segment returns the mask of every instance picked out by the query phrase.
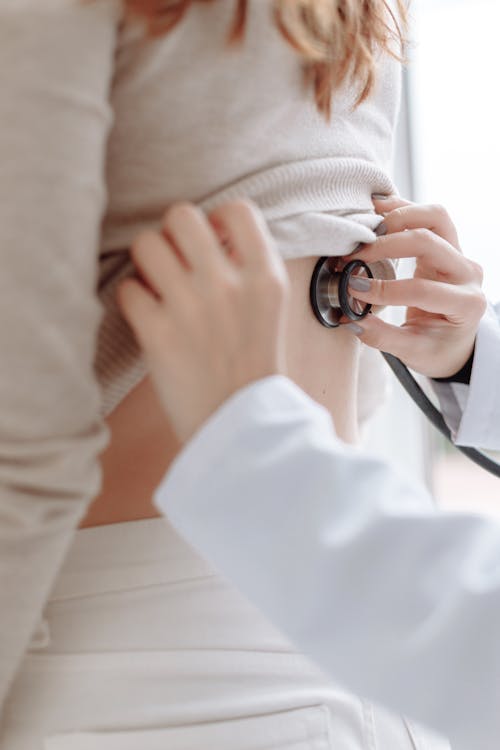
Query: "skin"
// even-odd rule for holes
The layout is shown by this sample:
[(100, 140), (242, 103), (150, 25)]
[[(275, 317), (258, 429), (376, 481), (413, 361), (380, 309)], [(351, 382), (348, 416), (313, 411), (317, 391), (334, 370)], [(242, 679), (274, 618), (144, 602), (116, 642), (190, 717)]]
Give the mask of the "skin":
[(448, 377), (460, 370), (473, 351), (478, 325), (488, 305), (482, 290), (483, 272), (481, 266), (463, 255), (456, 228), (444, 207), (437, 205), (416, 205), (391, 195), (387, 199), (374, 202), (377, 213), (383, 215), (387, 232), (372, 245), (368, 245), (352, 257), (369, 263), (384, 258), (415, 258), (416, 264), (413, 278), (394, 281), (371, 281), (369, 291), (350, 290), (358, 299), (377, 305), (400, 305), (407, 306), (405, 323), (400, 327), (390, 325), (375, 316), (369, 316), (352, 329), (368, 345), (399, 357), (407, 366), (428, 377)]
[[(80, 528), (157, 517), (158, 512), (151, 502), (152, 493), (182, 446), (183, 437), (179, 437), (155, 389), (152, 378), (148, 376), (128, 395), (107, 419), (111, 437), (109, 446), (102, 456), (103, 484), (101, 493), (91, 505), (87, 514), (80, 524)], [(282, 340), (287, 342), (283, 363), (271, 365), (269, 371), (285, 371), (310, 394), (328, 408), (334, 417), (338, 432), (348, 442), (357, 440), (356, 397), (356, 378), (359, 344), (351, 332), (345, 330), (332, 332), (319, 326), (309, 309), (308, 284), (316, 258), (303, 258), (285, 263), (289, 279), (290, 315), (284, 326)]]
[(112, 441), (102, 458), (104, 488), (81, 523), (81, 528), (159, 516), (149, 498), (176, 454), (210, 415), (233, 393), (254, 380), (277, 373), (286, 374), (331, 411), (338, 435), (346, 441), (356, 441), (356, 374), (359, 350), (358, 337), (369, 345), (395, 354), (416, 370), (435, 377), (444, 377), (457, 371), (469, 357), (486, 303), (481, 291), (482, 269), (461, 254), (454, 226), (442, 207), (413, 205), (392, 197), (374, 204), (385, 219), (387, 234), (357, 254), (366, 261), (384, 257), (417, 257), (414, 279), (382, 283), (376, 281), (368, 292), (351, 291), (360, 299), (383, 305), (410, 302), (406, 323), (400, 328), (386, 324), (374, 316), (332, 332), (319, 326), (309, 309), (308, 284), (316, 258), (303, 258), (283, 264), (277, 253), (262, 217), (253, 205), (242, 201), (225, 205), (207, 217), (191, 204), (178, 204), (166, 211), (161, 234), (149, 232), (139, 236), (131, 251), (141, 279), (124, 281), (117, 298), (123, 313), (137, 335), (151, 372), (108, 418)]

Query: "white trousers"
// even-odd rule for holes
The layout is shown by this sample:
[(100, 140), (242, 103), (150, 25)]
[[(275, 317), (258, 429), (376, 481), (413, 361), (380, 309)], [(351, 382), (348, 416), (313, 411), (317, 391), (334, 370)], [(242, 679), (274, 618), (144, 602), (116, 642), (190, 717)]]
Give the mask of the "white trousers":
[(328, 750), (449, 750), (448, 743), (337, 688), (291, 646), (269, 623), (176, 535), (163, 518), (79, 530), (7, 701), (1, 725), (0, 750), (268, 750)]

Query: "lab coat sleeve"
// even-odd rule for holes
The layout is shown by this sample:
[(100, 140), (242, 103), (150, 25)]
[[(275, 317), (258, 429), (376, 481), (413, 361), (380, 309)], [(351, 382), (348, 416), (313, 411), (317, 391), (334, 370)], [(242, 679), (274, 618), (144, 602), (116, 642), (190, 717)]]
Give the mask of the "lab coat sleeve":
[(500, 302), (497, 306), (490, 305), (479, 327), (477, 338), (470, 385), (458, 383), (442, 383), (431, 381), (434, 389), (439, 399), (442, 411), (456, 444), (492, 450), (500, 450)]
[(262, 610), (297, 646), (346, 687), (425, 723), (451, 738), (454, 750), (497, 750), (500, 731), (500, 526), (472, 515), (438, 515), (426, 491), (396, 473), (389, 466), (341, 443), (335, 434), (329, 414), (284, 377), (276, 376), (252, 384), (231, 397), (211, 418), (184, 449), (153, 495), (156, 503), (180, 533)]

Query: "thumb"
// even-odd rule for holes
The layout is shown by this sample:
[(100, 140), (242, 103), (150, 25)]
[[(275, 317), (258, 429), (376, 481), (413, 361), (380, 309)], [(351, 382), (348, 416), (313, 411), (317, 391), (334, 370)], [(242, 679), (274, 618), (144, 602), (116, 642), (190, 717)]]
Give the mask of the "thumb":
[(396, 326), (385, 322), (375, 315), (371, 314), (362, 320), (347, 324), (347, 328), (353, 332), (362, 342), (369, 346), (378, 350), (392, 354), (402, 360), (404, 363), (415, 359), (416, 347), (420, 345), (420, 338), (415, 332), (403, 327)]

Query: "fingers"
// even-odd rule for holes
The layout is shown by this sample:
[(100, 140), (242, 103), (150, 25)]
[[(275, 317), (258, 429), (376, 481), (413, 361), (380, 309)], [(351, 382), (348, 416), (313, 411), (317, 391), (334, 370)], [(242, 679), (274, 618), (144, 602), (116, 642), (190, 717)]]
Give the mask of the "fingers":
[(462, 256), (455, 227), (444, 207), (433, 205), (416, 205), (392, 195), (381, 201), (374, 195), (375, 210), (384, 216), (376, 242), (364, 246), (350, 256), (370, 264), (384, 259), (416, 258), (414, 278), (392, 281), (352, 278), (350, 284), (350, 293), (360, 301), (379, 306), (393, 305), (406, 307), (406, 323), (400, 327), (389, 324), (373, 315), (347, 325), (365, 344), (394, 355), (407, 365), (430, 377), (441, 377), (457, 370), (472, 346), (479, 322), (486, 308), (486, 300), (481, 290), (482, 270), (478, 264)]
[[(139, 273), (147, 285), (161, 300), (172, 299), (174, 304), (179, 304), (190, 290), (194, 293), (200, 293), (200, 281), (209, 276), (213, 282), (215, 277), (226, 278), (236, 270), (234, 252), (244, 268), (253, 268), (272, 279), (282, 280), (286, 278), (285, 265), (274, 248), (273, 241), (262, 216), (256, 207), (245, 201), (238, 201), (220, 206), (208, 217), (194, 205), (186, 203), (175, 204), (166, 212), (163, 222), (163, 235), (152, 231), (147, 231), (140, 234), (132, 245), (131, 254)], [(225, 243), (229, 245), (230, 255)]]
[(284, 266), (274, 247), (274, 243), (264, 219), (259, 211), (251, 202), (242, 200), (225, 204), (214, 210), (208, 217), (197, 207), (188, 203), (178, 203), (170, 207), (165, 215), (162, 227), (165, 238), (164, 250), (169, 250), (168, 257), (160, 258), (161, 237), (154, 242), (151, 232), (138, 240), (141, 250), (135, 249), (134, 258), (150, 284), (159, 294), (164, 294), (167, 288), (158, 277), (165, 279), (166, 272), (170, 271), (179, 282), (182, 278), (182, 266), (198, 273), (205, 274), (227, 272), (236, 261), (248, 268), (274, 270), (282, 277), (285, 273)]
[(162, 227), (165, 236), (172, 243), (187, 262), (191, 269), (205, 273), (227, 267), (227, 261), (225, 253), (213, 228), (201, 209), (190, 203), (178, 203), (171, 206), (167, 211), (164, 217)]
[(152, 339), (165, 316), (165, 312), (161, 305), (139, 281), (127, 277), (117, 288), (117, 302), (125, 318), (133, 330), (139, 342), (143, 348), (148, 349)]
[(377, 214), (384, 215), (398, 208), (405, 206), (410, 206), (415, 205), (410, 201), (404, 199), (397, 195), (381, 196), (373, 195), (372, 200)]
[(277, 255), (273, 250), (274, 244), (264, 219), (256, 207), (249, 201), (235, 201), (216, 208), (209, 216), (210, 221), (219, 227), (226, 235), (230, 244), (240, 261), (250, 269), (261, 269), (277, 263)]
[(375, 242), (350, 255), (349, 259), (361, 259), (368, 263), (389, 258), (415, 258), (423, 262), (440, 274), (447, 276), (456, 283), (461, 283), (475, 280), (476, 274), (475, 265), (465, 258), (445, 240), (427, 228), (417, 228), (380, 237)]
[(425, 344), (425, 338), (419, 335), (412, 329), (389, 324), (374, 315), (369, 315), (361, 321), (346, 326), (355, 333), (362, 342), (375, 349), (392, 354), (407, 363), (418, 360), (420, 350)]
[(408, 229), (425, 228), (439, 235), (457, 249), (459, 249), (459, 241), (456, 228), (446, 209), (442, 206), (437, 204), (419, 205), (395, 195), (391, 195), (383, 198), (372, 196), (376, 213), (384, 216), (384, 224), (388, 233), (400, 232)]
[[(353, 277), (349, 288), (352, 294), (361, 301), (383, 306), (392, 305), (398, 306), (415, 307), (424, 311), (443, 315), (450, 319), (456, 318), (460, 320), (468, 319), (476, 319), (476, 312), (479, 319), (484, 313), (485, 297), (476, 287), (468, 287), (456, 286), (445, 283), (418, 278), (404, 279), (395, 281), (359, 279)], [(369, 290), (361, 291), (355, 287), (360, 285), (369, 286)]]
[(176, 290), (182, 282), (184, 271), (172, 246), (161, 236), (156, 232), (147, 230), (138, 235), (131, 247), (131, 255), (134, 263), (145, 281), (160, 298), (164, 298)]
[(385, 211), (384, 223), (388, 234), (396, 233), (414, 229), (426, 229), (434, 233), (452, 245), (455, 249), (459, 250), (459, 241), (456, 228), (445, 208), (439, 205), (416, 205), (408, 203), (391, 208), (396, 203), (392, 202), (387, 205)]

